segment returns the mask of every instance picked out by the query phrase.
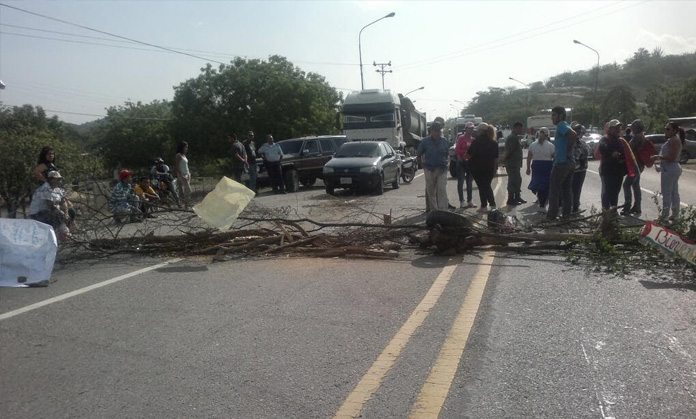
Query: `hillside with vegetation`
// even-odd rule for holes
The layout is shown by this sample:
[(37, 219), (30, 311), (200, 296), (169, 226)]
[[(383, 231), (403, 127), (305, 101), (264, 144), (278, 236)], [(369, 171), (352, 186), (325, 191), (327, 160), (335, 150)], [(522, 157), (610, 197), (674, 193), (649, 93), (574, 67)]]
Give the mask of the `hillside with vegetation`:
[(650, 52), (642, 47), (622, 64), (613, 63), (601, 66), (599, 70), (596, 97), (595, 92), (596, 67), (591, 69), (554, 75), (546, 80), (531, 83), (528, 88), (519, 89), (514, 87), (490, 87), (487, 91), (479, 91), (462, 113), (475, 114), (495, 124), (510, 125), (515, 121), (525, 121), (528, 116), (538, 114), (555, 106), (564, 106), (572, 109), (572, 118), (586, 125), (601, 126), (610, 119), (617, 118), (625, 122), (638, 118), (645, 120), (648, 131), (654, 131), (670, 117), (696, 116), (696, 52), (682, 55), (664, 55), (660, 47)]

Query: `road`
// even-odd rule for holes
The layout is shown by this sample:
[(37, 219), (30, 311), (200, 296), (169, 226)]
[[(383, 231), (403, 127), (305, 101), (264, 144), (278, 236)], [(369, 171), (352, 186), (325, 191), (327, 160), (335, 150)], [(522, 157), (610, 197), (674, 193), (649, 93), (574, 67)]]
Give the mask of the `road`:
[[(696, 409), (696, 278), (669, 281), (637, 273), (625, 280), (568, 264), (563, 256), (532, 257), (484, 251), (448, 258), (406, 252), (396, 261), (283, 258), (255, 258), (218, 263), (196, 260), (114, 258), (57, 267), (51, 287), (36, 289), (0, 289), (0, 418), (321, 418), (361, 416), (367, 418), (505, 418), (538, 417), (639, 418), (692, 418)], [(391, 212), (395, 218), (420, 217), (423, 205), (423, 176), (397, 190), (386, 190), (382, 197), (342, 194), (329, 198), (320, 187), (285, 196), (261, 195), (256, 201), (270, 207), (291, 207), (300, 213), (327, 219), (367, 219)], [(680, 185), (684, 204), (695, 204), (694, 182), (696, 163), (687, 164)], [(599, 177), (590, 171), (583, 193), (583, 208), (599, 207)], [(527, 190), (522, 193), (530, 203), (508, 211), (526, 221), (540, 220)], [(659, 189), (659, 175), (649, 168), (641, 182), (647, 192)], [(495, 178), (498, 203), (504, 203), (505, 175)], [(644, 198), (644, 220), (658, 216), (650, 198)], [(457, 183), (450, 179), (447, 192), (454, 198)]]

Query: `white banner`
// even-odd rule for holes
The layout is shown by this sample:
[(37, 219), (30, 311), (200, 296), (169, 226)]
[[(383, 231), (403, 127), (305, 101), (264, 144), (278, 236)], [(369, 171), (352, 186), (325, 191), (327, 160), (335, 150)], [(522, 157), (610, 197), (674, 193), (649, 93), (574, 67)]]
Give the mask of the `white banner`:
[(33, 220), (0, 218), (0, 287), (25, 287), (38, 282), (50, 280), (57, 252), (57, 241), (52, 226)]
[(663, 253), (669, 256), (678, 256), (684, 259), (690, 263), (696, 265), (696, 244), (685, 237), (674, 231), (650, 221), (647, 221), (640, 233), (640, 241), (651, 245), (659, 250)]

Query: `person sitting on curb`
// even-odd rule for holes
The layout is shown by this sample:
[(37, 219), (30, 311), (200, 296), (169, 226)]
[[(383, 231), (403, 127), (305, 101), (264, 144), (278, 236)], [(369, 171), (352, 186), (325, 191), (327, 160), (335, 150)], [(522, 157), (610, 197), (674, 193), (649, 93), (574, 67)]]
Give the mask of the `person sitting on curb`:
[(73, 219), (75, 213), (60, 187), (62, 177), (59, 172), (54, 170), (46, 173), (47, 182), (43, 183), (35, 192), (32, 197), (29, 212), (30, 218), (48, 225), (52, 226), (59, 239), (64, 240), (69, 237), (69, 231), (67, 225), (73, 222), (69, 214), (70, 209)]
[(160, 200), (159, 196), (151, 186), (150, 181), (148, 177), (140, 177), (138, 184), (134, 188), (135, 195), (139, 198), (140, 204), (140, 211), (144, 214), (146, 218), (155, 218), (156, 216), (152, 214), (154, 203)]
[(130, 222), (142, 221), (141, 216), (141, 212), (138, 208), (138, 198), (134, 193), (132, 185), (132, 171), (124, 169), (120, 171), (119, 176), (120, 181), (116, 185), (113, 190), (109, 203), (109, 210), (113, 213), (115, 222), (119, 225), (122, 221), (121, 217), (126, 216), (130, 216)]

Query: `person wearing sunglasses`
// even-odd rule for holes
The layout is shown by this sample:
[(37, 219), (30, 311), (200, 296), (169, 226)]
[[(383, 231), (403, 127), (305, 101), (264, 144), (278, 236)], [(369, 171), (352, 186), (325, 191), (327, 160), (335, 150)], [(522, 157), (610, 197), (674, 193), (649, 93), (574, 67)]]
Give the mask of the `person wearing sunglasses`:
[[(661, 146), (659, 155), (652, 156), (653, 161), (660, 163), (655, 166), (657, 171), (661, 173), (661, 191), (663, 198), (661, 213), (658, 222), (666, 222), (669, 218), (670, 222), (679, 216), (680, 208), (680, 199), (678, 187), (678, 182), (682, 172), (682, 169), (678, 161), (683, 147), (685, 144), (685, 131), (675, 122), (669, 122), (665, 127), (665, 136), (668, 140)], [(668, 216), (671, 210), (672, 215)]]

